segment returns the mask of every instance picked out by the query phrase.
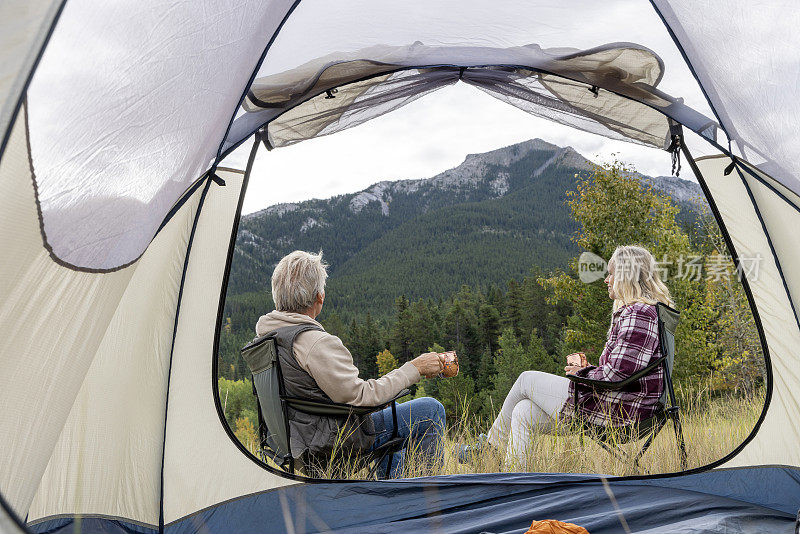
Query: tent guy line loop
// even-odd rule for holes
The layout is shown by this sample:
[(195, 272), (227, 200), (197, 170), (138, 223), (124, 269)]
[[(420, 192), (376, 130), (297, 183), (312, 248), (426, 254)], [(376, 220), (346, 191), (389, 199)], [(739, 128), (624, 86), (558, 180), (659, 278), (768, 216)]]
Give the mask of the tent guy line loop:
[(728, 176), (736, 169), (737, 165), (736, 157), (735, 156), (731, 156), (731, 163), (725, 168), (724, 173), (725, 176)]
[(217, 185), (221, 187), (227, 186), (226, 185), (226, 183), (224, 179), (214, 172), (209, 173), (209, 178)]

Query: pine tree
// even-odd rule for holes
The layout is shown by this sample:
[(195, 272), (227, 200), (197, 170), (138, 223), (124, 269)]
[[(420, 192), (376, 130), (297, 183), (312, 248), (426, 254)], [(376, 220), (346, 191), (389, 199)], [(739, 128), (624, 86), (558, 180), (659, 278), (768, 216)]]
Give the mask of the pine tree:
[(420, 300), (414, 303), (409, 309), (409, 345), (410, 357), (414, 357), (426, 351), (426, 348), (436, 341), (438, 336), (437, 327), (430, 309), (426, 301)]
[(566, 358), (562, 361), (558, 360), (546, 351), (542, 339), (535, 330), (531, 333), (528, 345), (526, 349), (527, 354), (526, 358), (529, 358), (531, 363), (531, 370), (535, 370), (553, 374), (563, 374), (563, 369), (566, 364)]
[(354, 317), (349, 327), (347, 337), (346, 344), (353, 357), (355, 365), (361, 369), (364, 355), (363, 353), (361, 329), (359, 327)]
[[(481, 407), (475, 403), (475, 388), (473, 378), (460, 370), (457, 376), (449, 378), (434, 378), (425, 385), (425, 390), (435, 391), (435, 395), (445, 408), (446, 418), (452, 425), (465, 419), (471, 419)], [(443, 352), (445, 348), (435, 343), (427, 351), (432, 352)]]
[(320, 321), (327, 332), (340, 338), (344, 342), (346, 338), (347, 327), (337, 312), (335, 310), (328, 314), (327, 313), (325, 318)]
[(500, 322), (500, 314), (496, 308), (489, 304), (484, 304), (480, 306), (478, 322), (480, 330), (479, 333), (481, 341), (485, 349), (491, 354), (496, 350), (501, 327)]
[(398, 355), (400, 362), (404, 363), (412, 359), (411, 345), (412, 343), (412, 316), (409, 307), (409, 300), (403, 295), (396, 299), (396, 317), (390, 340), (391, 348), (394, 353)]
[(512, 328), (516, 336), (522, 335), (522, 296), (519, 282), (515, 279), (510, 279), (507, 284), (507, 290), (505, 298), (506, 306), (505, 311), (501, 323), (504, 328)]
[(377, 377), (379, 372), (375, 356), (384, 349), (384, 344), (377, 325), (372, 318), (371, 314), (368, 311), (361, 331), (363, 352), (364, 356), (362, 360), (363, 364), (360, 368), (364, 378)]
[(512, 329), (506, 328), (499, 339), (499, 349), (494, 357), (494, 365), (495, 373), (492, 378), (492, 400), (495, 406), (500, 406), (521, 372), (529, 369), (526, 360), (526, 351), (517, 338)]

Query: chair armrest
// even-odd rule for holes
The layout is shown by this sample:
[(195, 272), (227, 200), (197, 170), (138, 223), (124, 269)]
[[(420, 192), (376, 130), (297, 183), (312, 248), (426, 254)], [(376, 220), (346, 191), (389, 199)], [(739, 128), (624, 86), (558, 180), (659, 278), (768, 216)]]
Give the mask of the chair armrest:
[(617, 390), (623, 388), (641, 378), (653, 372), (658, 366), (663, 364), (667, 356), (662, 356), (647, 366), (621, 381), (612, 381), (594, 380), (583, 377), (572, 375), (566, 375), (569, 380), (575, 383), (600, 389), (611, 390)]
[(393, 403), (401, 398), (410, 394), (411, 393), (410, 389), (406, 388), (401, 391), (393, 398), (379, 405), (374, 406), (370, 407), (359, 407), (362, 408), (368, 408), (372, 411), (376, 411), (387, 407)]
[(286, 401), (289, 406), (299, 411), (313, 415), (328, 416), (346, 416), (350, 414), (363, 415), (369, 414), (383, 409), (391, 404), (400, 398), (409, 394), (411, 390), (405, 389), (398, 394), (398, 395), (382, 404), (374, 406), (356, 406), (342, 403), (318, 401), (289, 396), (281, 396), (282, 400)]

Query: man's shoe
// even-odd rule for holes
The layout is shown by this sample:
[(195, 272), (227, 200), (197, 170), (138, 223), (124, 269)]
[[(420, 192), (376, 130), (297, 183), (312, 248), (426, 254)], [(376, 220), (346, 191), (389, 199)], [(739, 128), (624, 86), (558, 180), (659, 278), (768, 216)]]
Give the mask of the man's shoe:
[(484, 433), (480, 434), (476, 443), (469, 445), (462, 445), (459, 450), (458, 455), (459, 463), (471, 463), (475, 461), (483, 451), (491, 447), (488, 441), (488, 436)]

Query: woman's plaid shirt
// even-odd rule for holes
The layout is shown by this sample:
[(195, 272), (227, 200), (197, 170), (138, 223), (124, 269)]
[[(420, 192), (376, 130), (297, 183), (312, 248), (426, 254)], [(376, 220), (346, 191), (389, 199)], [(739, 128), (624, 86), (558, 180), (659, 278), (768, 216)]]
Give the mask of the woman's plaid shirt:
[[(647, 366), (661, 356), (658, 331), (658, 320), (656, 306), (639, 302), (619, 308), (613, 315), (607, 342), (600, 357), (598, 366), (590, 366), (580, 370), (575, 374), (594, 380), (621, 381)], [(590, 423), (600, 425), (608, 423), (617, 426), (645, 419), (653, 415), (663, 391), (663, 367), (659, 366), (656, 370), (631, 384), (622, 390), (595, 390), (589, 386), (578, 385), (578, 403), (580, 414)], [(563, 408), (564, 414), (574, 414), (574, 393), (575, 383), (569, 382), (569, 397)]]

